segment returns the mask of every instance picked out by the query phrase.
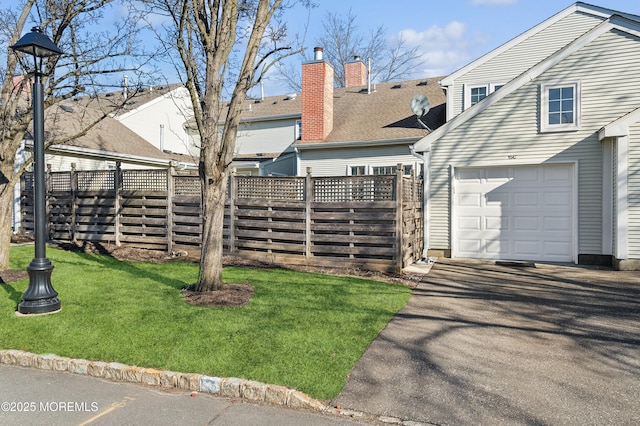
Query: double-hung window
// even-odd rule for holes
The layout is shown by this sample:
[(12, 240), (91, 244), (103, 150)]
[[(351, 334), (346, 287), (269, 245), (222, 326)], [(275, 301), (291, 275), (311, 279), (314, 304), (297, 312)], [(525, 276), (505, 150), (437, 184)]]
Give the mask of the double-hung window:
[(567, 131), (574, 131), (580, 129), (580, 111), (581, 91), (579, 82), (572, 82), (570, 83), (543, 83), (540, 87), (541, 100), (540, 105), (540, 128), (541, 132)]

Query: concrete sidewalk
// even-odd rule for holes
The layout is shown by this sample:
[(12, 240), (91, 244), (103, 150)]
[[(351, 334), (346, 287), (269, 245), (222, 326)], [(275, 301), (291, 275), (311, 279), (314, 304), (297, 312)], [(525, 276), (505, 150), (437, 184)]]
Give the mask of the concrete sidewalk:
[(291, 425), (330, 426), (363, 424), (348, 418), (322, 414), (311, 411), (248, 403), (239, 399), (213, 397), (202, 392), (193, 397), (190, 392), (115, 382), (66, 372), (43, 370), (16, 366), (0, 365), (0, 425), (159, 425), (217, 425), (234, 426), (255, 425), (274, 426)]
[(475, 424), (640, 425), (640, 277), (639, 273), (591, 269), (573, 266), (538, 265), (534, 268), (498, 266), (487, 262), (440, 259), (417, 287), (409, 303), (387, 326), (368, 349), (351, 373), (345, 388), (332, 404), (377, 415), (384, 415), (432, 424)]

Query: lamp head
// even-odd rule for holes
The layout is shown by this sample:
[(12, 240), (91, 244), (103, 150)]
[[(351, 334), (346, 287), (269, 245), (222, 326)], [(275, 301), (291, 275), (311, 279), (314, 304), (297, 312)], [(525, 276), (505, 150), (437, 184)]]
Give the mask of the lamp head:
[(38, 58), (41, 58), (55, 56), (63, 54), (63, 53), (39, 27), (33, 27), (30, 32), (22, 36), (15, 44), (9, 47), (14, 51), (28, 54)]

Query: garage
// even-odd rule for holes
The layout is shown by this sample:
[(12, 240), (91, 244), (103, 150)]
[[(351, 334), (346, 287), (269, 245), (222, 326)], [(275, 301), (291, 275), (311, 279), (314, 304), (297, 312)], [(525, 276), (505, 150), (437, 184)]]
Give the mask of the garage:
[(575, 207), (574, 164), (550, 164), (546, 165), (503, 167), (474, 167), (456, 168), (454, 174), (452, 224), (453, 255), (457, 257), (556, 262), (574, 262)]

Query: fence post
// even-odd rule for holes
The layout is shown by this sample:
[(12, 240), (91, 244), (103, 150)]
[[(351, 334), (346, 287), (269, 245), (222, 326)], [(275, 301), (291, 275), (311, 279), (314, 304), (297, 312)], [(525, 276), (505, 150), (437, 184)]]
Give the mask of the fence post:
[(235, 202), (237, 194), (237, 180), (234, 168), (229, 174), (229, 190), (228, 194), (229, 202), (229, 253), (235, 253)]
[(305, 258), (308, 263), (311, 257), (311, 203), (314, 198), (312, 180), (312, 167), (307, 167), (306, 169), (304, 197), (305, 201)]
[(76, 215), (77, 211), (77, 204), (78, 180), (77, 167), (76, 163), (71, 163), (70, 181), (71, 191), (71, 233), (70, 237), (71, 241), (75, 243), (77, 241), (76, 237), (77, 233), (77, 219)]
[(175, 181), (174, 177), (175, 169), (172, 165), (167, 171), (167, 191), (166, 204), (167, 226), (167, 251), (172, 254), (173, 251), (173, 198), (175, 191)]
[(122, 172), (121, 163), (119, 160), (116, 164), (116, 168), (114, 178), (114, 187), (115, 192), (114, 197), (115, 198), (114, 203), (115, 214), (114, 221), (115, 234), (114, 236), (115, 244), (118, 248), (121, 244), (120, 239), (120, 231), (121, 223), (120, 219), (121, 213), (121, 188)]
[(396, 273), (401, 273), (404, 263), (403, 259), (404, 251), (404, 243), (403, 234), (404, 230), (403, 221), (403, 167), (402, 163), (398, 163), (396, 173), (396, 231), (396, 255), (395, 265)]
[(51, 213), (51, 203), (52, 181), (51, 177), (52, 169), (52, 164), (46, 164), (45, 191), (45, 206), (46, 216), (45, 214), (46, 222), (46, 229), (47, 233), (46, 240), (49, 240), (51, 237), (51, 219), (50, 221)]

